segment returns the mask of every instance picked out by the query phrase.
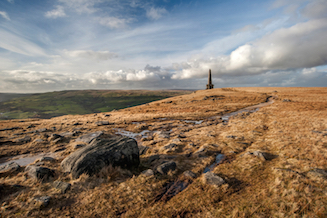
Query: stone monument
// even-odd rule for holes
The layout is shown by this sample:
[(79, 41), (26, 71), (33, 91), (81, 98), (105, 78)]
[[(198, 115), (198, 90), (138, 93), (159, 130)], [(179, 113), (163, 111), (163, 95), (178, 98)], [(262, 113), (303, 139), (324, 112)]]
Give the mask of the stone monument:
[(213, 89), (214, 85), (212, 84), (211, 69), (209, 69), (208, 80), (208, 84), (206, 85), (206, 89)]

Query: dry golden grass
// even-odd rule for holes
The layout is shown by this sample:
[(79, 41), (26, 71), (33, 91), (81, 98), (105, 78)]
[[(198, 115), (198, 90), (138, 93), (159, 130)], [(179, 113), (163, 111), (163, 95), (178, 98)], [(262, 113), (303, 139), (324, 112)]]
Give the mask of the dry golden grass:
[[(315, 173), (315, 168), (327, 170), (327, 88), (226, 88), (200, 91), (187, 95), (175, 97), (109, 113), (111, 117), (106, 117), (102, 114), (78, 116), (71, 115), (44, 120), (24, 120), (0, 121), (0, 128), (20, 127), (21, 129), (0, 132), (0, 154), (4, 159), (17, 154), (47, 152), (62, 148), (66, 149), (58, 152), (62, 157), (54, 163), (44, 162), (44, 166), (56, 170), (56, 179), (72, 183), (72, 189), (64, 194), (53, 188), (50, 183), (39, 183), (28, 178), (23, 171), (11, 174), (0, 174), (0, 183), (7, 191), (1, 190), (1, 207), (0, 214), (5, 217), (64, 217), (68, 216), (73, 217), (327, 217), (327, 178)], [(110, 167), (91, 177), (84, 175), (75, 180), (60, 171), (60, 160), (75, 150), (73, 141), (77, 136), (72, 136), (66, 141), (57, 143), (49, 142), (48, 137), (53, 133), (81, 131), (81, 134), (97, 131), (103, 131), (108, 134), (113, 134), (120, 128), (137, 133), (144, 130), (157, 131), (170, 131), (170, 138), (161, 138), (156, 134), (151, 135), (148, 139), (138, 140), (138, 143), (150, 147), (147, 153), (141, 156), (141, 163), (139, 169), (131, 171)], [(182, 173), (187, 170), (192, 170), (197, 176), (186, 189), (167, 201), (155, 201), (156, 197), (167, 184), (182, 179)], [(227, 184), (217, 189), (201, 182), (201, 175), (205, 167), (213, 162), (217, 153), (223, 153), (227, 157), (213, 171), (226, 180)], [(227, 125), (223, 124), (218, 117), (226, 113), (265, 101), (268, 96), (277, 96), (274, 103), (254, 113), (244, 113), (231, 118)], [(165, 176), (158, 175), (147, 177), (140, 175), (142, 171), (153, 167), (172, 157), (177, 164), (177, 170)], [(52, 197), (48, 207), (42, 208), (32, 198), (46, 195)], [(272, 160), (264, 160), (248, 153), (254, 151), (261, 151), (275, 155)], [(27, 136), (31, 136), (31, 142), (19, 144), (8, 142)], [(161, 148), (170, 143), (178, 144), (176, 149), (168, 152)], [(105, 126), (96, 126), (95, 121), (108, 120), (113, 125)], [(49, 132), (39, 133), (25, 133), (39, 128), (48, 128)], [(197, 125), (183, 121), (188, 119), (205, 121)], [(157, 153), (161, 159), (148, 163), (149, 158)], [(43, 139), (43, 142), (35, 142), (35, 139)], [(207, 119), (216, 115), (216, 120)], [(205, 151), (196, 153), (201, 147)], [(32, 123), (35, 127), (27, 129)], [(82, 125), (72, 125), (78, 122)]]

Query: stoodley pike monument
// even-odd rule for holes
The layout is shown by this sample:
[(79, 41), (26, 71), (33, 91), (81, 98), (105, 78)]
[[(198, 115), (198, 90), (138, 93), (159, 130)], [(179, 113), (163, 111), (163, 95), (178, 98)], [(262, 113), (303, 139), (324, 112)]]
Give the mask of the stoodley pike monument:
[(211, 69), (209, 69), (208, 80), (208, 84), (206, 85), (206, 89), (213, 89), (214, 85), (212, 84)]

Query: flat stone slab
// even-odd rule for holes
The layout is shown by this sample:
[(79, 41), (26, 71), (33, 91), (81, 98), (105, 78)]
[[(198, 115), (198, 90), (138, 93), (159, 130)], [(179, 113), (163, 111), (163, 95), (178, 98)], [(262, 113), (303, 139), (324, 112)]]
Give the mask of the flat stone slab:
[(81, 142), (90, 143), (93, 139), (97, 138), (102, 135), (103, 135), (103, 132), (102, 131), (98, 131), (96, 132), (95, 132), (87, 134), (81, 136), (76, 139), (75, 138), (75, 142)]

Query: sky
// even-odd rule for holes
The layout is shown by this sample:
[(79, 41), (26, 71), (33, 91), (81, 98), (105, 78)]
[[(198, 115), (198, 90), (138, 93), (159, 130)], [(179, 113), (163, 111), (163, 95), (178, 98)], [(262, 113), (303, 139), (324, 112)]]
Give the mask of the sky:
[(327, 81), (327, 0), (165, 0), (0, 0), (0, 92), (31, 93), (65, 90), (96, 89), (205, 89), (209, 69), (211, 69), (215, 88), (224, 87), (309, 87), (313, 86), (326, 87)]

